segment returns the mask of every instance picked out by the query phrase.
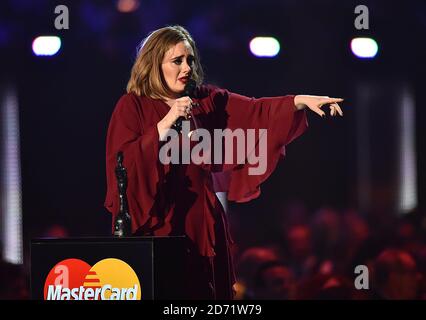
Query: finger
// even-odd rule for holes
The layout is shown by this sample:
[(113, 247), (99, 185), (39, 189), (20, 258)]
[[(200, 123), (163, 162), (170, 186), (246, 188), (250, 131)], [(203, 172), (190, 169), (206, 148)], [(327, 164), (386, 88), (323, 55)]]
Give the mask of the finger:
[(315, 109), (314, 108), (312, 109), (311, 110), (316, 113), (320, 116), (322, 117), (325, 116), (325, 113), (320, 109), (319, 108)]
[(345, 100), (341, 98), (326, 98), (328, 99), (324, 99), (326, 100), (322, 102), (323, 104), (332, 103), (342, 102)]
[(185, 120), (186, 119), (188, 119), (189, 113), (188, 109), (186, 106), (184, 113)]
[(332, 104), (330, 107), (330, 115), (333, 116), (335, 115), (336, 111), (334, 106)]
[(343, 116), (343, 112), (339, 105), (336, 103), (334, 103), (332, 104), (336, 111), (340, 116)]
[(191, 118), (192, 106), (190, 105), (186, 107), (185, 111), (186, 119), (187, 119)]
[(192, 99), (190, 97), (186, 96), (182, 97), (176, 100), (177, 102), (178, 100), (179, 104), (181, 104), (188, 105), (192, 103)]
[(192, 118), (192, 113), (193, 105), (191, 104), (189, 108), (188, 113), (189, 116), (187, 117)]
[(336, 103), (336, 107), (337, 111), (338, 112), (340, 116), (343, 116), (343, 112), (339, 105)]
[(179, 106), (181, 107), (178, 107), (177, 112), (178, 110), (178, 116), (186, 116), (186, 108), (183, 106)]

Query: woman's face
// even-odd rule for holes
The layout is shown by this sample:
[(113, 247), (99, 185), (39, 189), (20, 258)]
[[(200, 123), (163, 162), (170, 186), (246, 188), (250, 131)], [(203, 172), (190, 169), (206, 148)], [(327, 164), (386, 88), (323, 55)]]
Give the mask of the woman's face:
[(191, 75), (194, 58), (194, 54), (192, 48), (188, 42), (189, 41), (183, 41), (173, 46), (165, 53), (162, 64), (161, 68), (163, 73), (164, 78), (168, 87), (174, 96), (170, 98), (178, 98), (183, 91), (186, 83)]

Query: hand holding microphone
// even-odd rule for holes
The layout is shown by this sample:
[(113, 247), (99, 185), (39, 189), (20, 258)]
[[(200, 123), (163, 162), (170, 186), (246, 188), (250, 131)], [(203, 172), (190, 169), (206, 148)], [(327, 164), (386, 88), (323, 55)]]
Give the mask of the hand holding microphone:
[(184, 91), (182, 93), (180, 98), (174, 100), (173, 105), (171, 105), (170, 110), (164, 118), (157, 124), (157, 128), (161, 139), (162, 137), (166, 135), (167, 132), (171, 127), (179, 133), (182, 128), (182, 121), (191, 117), (191, 112), (193, 104), (191, 97), (194, 97), (194, 94), (196, 86), (196, 82), (192, 79), (188, 79), (188, 82), (186, 83)]
[(173, 126), (173, 127), (178, 133), (181, 131), (182, 127), (182, 122), (184, 119), (188, 119), (189, 114), (191, 113), (192, 107), (192, 99), (190, 98), (194, 97), (194, 95), (196, 87), (196, 83), (194, 79), (189, 78), (182, 93), (180, 98), (175, 101), (177, 101), (183, 98), (189, 98), (190, 102), (186, 107), (184, 111), (184, 115), (181, 115), (176, 121)]
[(179, 133), (181, 131), (182, 127), (182, 121), (186, 120), (186, 119), (190, 118), (190, 116), (192, 108), (192, 103), (193, 103), (191, 98), (187, 96), (185, 96), (175, 100), (175, 101), (171, 108), (170, 113), (172, 113), (172, 117), (173, 121), (171, 127)]

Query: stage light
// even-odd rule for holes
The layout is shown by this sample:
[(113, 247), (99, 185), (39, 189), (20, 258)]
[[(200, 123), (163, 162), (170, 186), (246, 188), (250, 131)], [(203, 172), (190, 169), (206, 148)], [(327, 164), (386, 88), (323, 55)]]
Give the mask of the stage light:
[(35, 39), (32, 44), (32, 48), (35, 55), (40, 56), (52, 56), (56, 54), (60, 49), (61, 45), (61, 40), (59, 37), (53, 36), (40, 36)]
[(280, 50), (280, 46), (279, 41), (272, 37), (255, 37), (250, 41), (250, 45), (249, 45), (251, 53), (256, 56), (259, 57), (274, 57), (278, 54)]
[(2, 204), (0, 207), (2, 214), (0, 215), (2, 228), (2, 259), (10, 263), (19, 264), (23, 263), (23, 245), (22, 222), (21, 172), (20, 159), (19, 113), (18, 98), (16, 90), (13, 86), (10, 85), (0, 88), (0, 130), (1, 128), (0, 153), (1, 157), (0, 162), (0, 187), (2, 200)]
[(120, 12), (127, 13), (135, 11), (139, 6), (139, 1), (137, 0), (118, 0), (117, 3), (117, 10)]
[(374, 58), (376, 55), (378, 51), (378, 47), (377, 43), (374, 39), (370, 38), (354, 38), (351, 42), (351, 47), (352, 53), (356, 56), (360, 58)]
[(413, 93), (406, 86), (403, 91), (402, 99), (399, 110), (399, 126), (401, 133), (399, 142), (401, 151), (399, 152), (400, 158), (399, 179), (400, 183), (399, 190), (399, 211), (402, 213), (408, 213), (413, 210), (418, 206), (417, 182), (416, 147), (416, 121), (415, 111), (416, 107)]

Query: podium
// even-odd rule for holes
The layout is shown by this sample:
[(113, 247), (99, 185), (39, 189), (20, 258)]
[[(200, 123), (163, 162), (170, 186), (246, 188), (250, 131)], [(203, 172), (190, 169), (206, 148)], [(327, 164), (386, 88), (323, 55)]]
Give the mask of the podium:
[(77, 300), (130, 299), (155, 300), (184, 299), (186, 295), (185, 288), (185, 263), (188, 252), (187, 245), (187, 240), (185, 236), (175, 236), (171, 237), (85, 238), (53, 239), (35, 239), (31, 241), (31, 291), (32, 299), (64, 300), (72, 299)]

